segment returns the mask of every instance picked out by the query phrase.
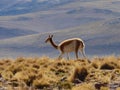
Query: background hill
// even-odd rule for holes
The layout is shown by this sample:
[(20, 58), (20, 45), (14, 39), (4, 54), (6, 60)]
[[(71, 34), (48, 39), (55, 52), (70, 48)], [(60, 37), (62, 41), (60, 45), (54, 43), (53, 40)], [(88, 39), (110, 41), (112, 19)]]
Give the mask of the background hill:
[[(10, 28), (18, 28), (16, 29), (31, 31), (29, 30), (40, 32), (40, 33), (47, 32), (55, 31), (60, 30), (67, 28), (74, 27), (89, 23), (103, 20), (102, 21), (119, 17), (120, 15), (119, 4), (119, 0), (100, 1), (98, 0), (39, 0), (39, 2), (36, 0), (34, 0), (34, 3), (33, 2), (32, 0), (13, 0), (9, 5), (12, 7), (7, 8), (7, 6), (3, 4), (5, 8), (1, 8), (1, 14), (6, 11), (11, 12), (4, 15), (4, 14), (0, 16), (0, 25), (1, 27)], [(54, 7), (50, 7), (47, 9), (42, 9), (42, 6), (40, 6), (45, 4), (42, 2), (50, 3), (48, 4), (53, 4), (57, 2), (57, 5), (54, 5)], [(23, 10), (25, 13), (23, 14), (22, 12), (21, 14), (19, 10), (14, 11), (13, 9), (19, 7), (23, 7), (28, 8), (30, 12), (25, 12), (24, 8)], [(16, 14), (9, 14), (13, 11), (9, 11), (9, 9), (12, 9), (14, 12), (15, 13), (19, 12), (16, 16)], [(33, 7), (37, 5), (35, 4), (38, 4), (39, 7)], [(5, 1), (3, 2), (6, 3), (10, 0)], [(17, 4), (23, 5), (25, 6), (21, 6), (20, 6)], [(34, 8), (36, 11), (31, 10)], [(47, 4), (45, 7), (50, 5)], [(31, 3), (30, 5), (26, 5), (27, 4), (28, 4)], [(14, 3), (16, 4), (18, 5), (14, 5)], [(31, 8), (29, 7), (32, 6)], [(58, 4), (59, 2), (59, 6)], [(24, 4), (25, 2), (25, 5)], [(61, 3), (63, 4), (60, 4)], [(31, 5), (32, 4), (34, 5)], [(39, 5), (40, 4), (42, 5)]]
[[(120, 51), (119, 52), (120, 39), (119, 41), (120, 35), (119, 37), (120, 32), (119, 27), (120, 29), (120, 12), (119, 8), (120, 2), (119, 0), (106, 0), (108, 1), (100, 0), (14, 0), (10, 2), (9, 0), (1, 0), (0, 11), (0, 43), (0, 57), (7, 57), (28, 56), (33, 56), (31, 57), (38, 56), (47, 55), (52, 57), (56, 56), (60, 53), (57, 51), (49, 45), (44, 43), (46, 37), (50, 34), (54, 34), (54, 38), (53, 38), (57, 44), (61, 41), (65, 39), (74, 37), (78, 37), (82, 38), (85, 42), (86, 46), (86, 53), (88, 56), (95, 55), (105, 55), (112, 54), (119, 55)], [(7, 6), (8, 2), (10, 4)]]
[[(53, 40), (58, 44), (63, 40), (70, 38), (77, 37), (81, 38), (85, 41), (86, 47), (86, 53), (88, 56), (95, 55), (108, 55), (112, 54), (119, 55), (120, 52), (119, 51), (120, 40), (117, 38), (120, 38), (119, 34), (120, 32), (119, 27), (120, 27), (119, 23), (117, 26), (113, 24), (110, 23), (115, 21), (113, 20), (111, 21), (103, 22), (99, 22), (88, 24), (87, 27), (83, 25), (84, 26), (81, 26), (73, 28), (65, 29), (61, 31), (52, 32), (48, 33), (40, 34), (36, 34), (24, 36), (17, 37), (8, 39), (0, 40), (0, 41), (1, 57), (8, 56), (6, 57), (28, 56), (40, 56), (47, 55), (51, 57), (55, 56), (55, 57), (59, 55), (59, 51), (55, 50), (51, 45), (47, 44), (44, 42), (47, 37), (49, 34), (53, 34), (54, 36)], [(52, 50), (52, 54), (51, 52)]]
[(0, 39), (5, 39), (19, 36), (23, 36), (31, 34), (34, 34), (38, 32), (33, 31), (29, 31), (16, 29), (4, 28), (0, 27)]

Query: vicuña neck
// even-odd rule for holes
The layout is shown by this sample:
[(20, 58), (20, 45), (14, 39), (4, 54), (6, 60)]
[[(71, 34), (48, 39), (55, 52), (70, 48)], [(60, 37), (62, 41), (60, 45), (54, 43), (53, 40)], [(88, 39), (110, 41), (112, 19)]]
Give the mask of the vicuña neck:
[(50, 39), (50, 42), (52, 46), (56, 49), (59, 47), (54, 43), (52, 39)]

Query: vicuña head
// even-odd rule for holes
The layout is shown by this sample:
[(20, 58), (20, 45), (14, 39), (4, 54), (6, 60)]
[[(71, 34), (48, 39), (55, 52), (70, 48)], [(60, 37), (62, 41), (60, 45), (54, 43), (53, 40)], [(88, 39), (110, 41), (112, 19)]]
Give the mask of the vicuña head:
[(85, 57), (85, 51), (84, 50), (85, 46), (83, 40), (79, 38), (73, 38), (62, 41), (61, 43), (57, 45), (54, 43), (52, 37), (53, 39), (53, 35), (49, 35), (45, 42), (47, 43), (48, 42), (56, 49), (57, 49), (62, 53), (59, 55), (59, 59), (61, 59), (63, 54), (67, 53), (65, 54), (67, 54), (67, 58), (69, 59), (68, 53), (73, 52), (75, 52), (76, 58), (77, 60), (78, 58), (78, 51), (80, 50), (82, 55)]

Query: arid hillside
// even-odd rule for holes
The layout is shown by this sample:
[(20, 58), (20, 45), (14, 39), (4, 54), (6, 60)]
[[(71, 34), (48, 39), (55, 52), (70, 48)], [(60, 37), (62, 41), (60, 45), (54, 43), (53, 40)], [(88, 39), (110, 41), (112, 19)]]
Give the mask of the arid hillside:
[(103, 57), (94, 57), (89, 60), (89, 59), (69, 60), (61, 59), (63, 60), (52, 59), (48, 57), (45, 56), (40, 58), (28, 58), (20, 57), (15, 60), (9, 59), (4, 59), (0, 60), (0, 90), (111, 90), (109, 89), (116, 90), (120, 90), (120, 57), (117, 57), (113, 55), (109, 56)]

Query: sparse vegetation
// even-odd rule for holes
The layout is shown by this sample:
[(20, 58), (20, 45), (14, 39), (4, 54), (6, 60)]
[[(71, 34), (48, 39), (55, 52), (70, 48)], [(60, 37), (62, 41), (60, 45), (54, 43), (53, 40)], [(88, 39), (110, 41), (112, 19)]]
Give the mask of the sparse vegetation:
[(96, 57), (91, 59), (90, 62), (86, 59), (82, 60), (81, 59), (77, 60), (64, 60), (66, 59), (58, 60), (52, 59), (47, 57), (35, 58), (26, 58), (22, 57), (15, 59), (17, 60), (12, 60), (8, 59), (0, 60), (0, 89), (11, 90), (17, 90), (19, 87), (19, 90), (26, 90), (30, 89), (35, 90), (39, 89), (46, 90), (54, 90), (52, 89), (59, 90), (63, 90), (61, 89), (70, 90), (98, 90), (96, 89), (103, 90), (109, 90), (109, 89), (114, 87), (117, 90), (119, 90), (120, 88), (120, 58), (112, 55), (110, 56), (100, 58), (96, 58)]

